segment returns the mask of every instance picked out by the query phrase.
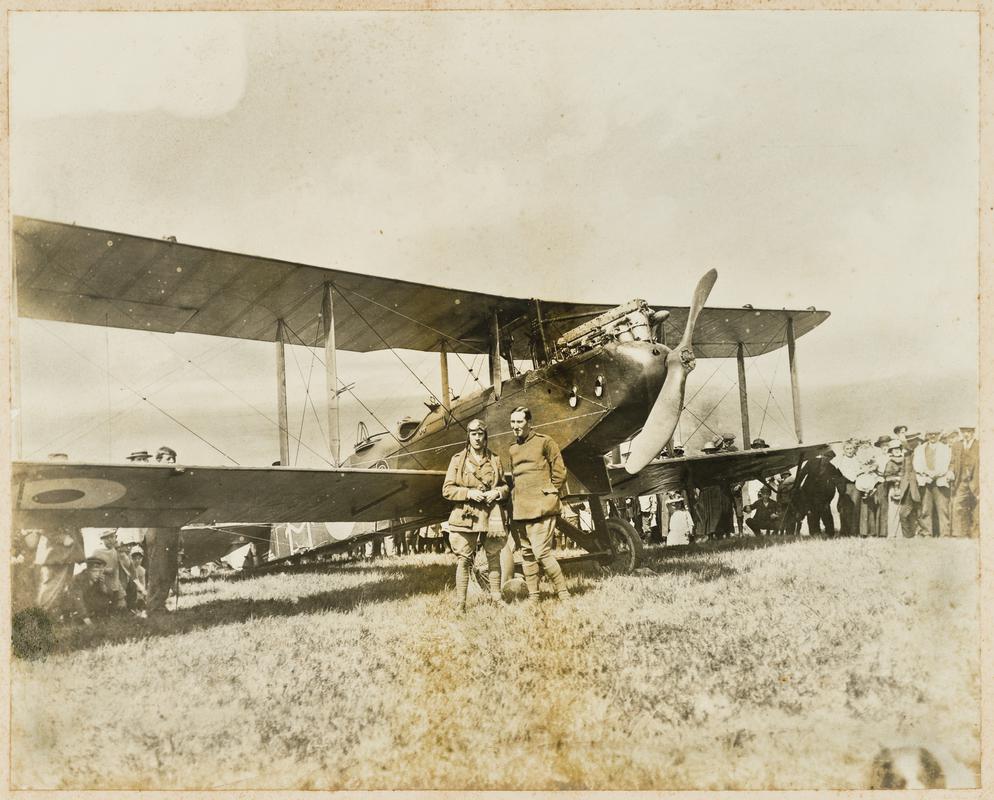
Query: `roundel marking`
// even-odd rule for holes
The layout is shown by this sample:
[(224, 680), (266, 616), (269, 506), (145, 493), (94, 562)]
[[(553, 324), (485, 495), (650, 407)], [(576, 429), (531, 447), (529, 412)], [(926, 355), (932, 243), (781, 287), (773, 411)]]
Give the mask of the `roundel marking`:
[(389, 466), (386, 460), (382, 459), (374, 464), (374, 468), (384, 470), (389, 469)]
[(54, 489), (41, 492), (32, 497), (31, 501), (35, 503), (48, 505), (53, 504), (61, 504), (71, 502), (85, 496), (85, 492), (77, 489)]
[(110, 504), (127, 494), (127, 488), (119, 482), (106, 479), (69, 477), (60, 479), (30, 480), (25, 482), (22, 496), (21, 509), (94, 509)]

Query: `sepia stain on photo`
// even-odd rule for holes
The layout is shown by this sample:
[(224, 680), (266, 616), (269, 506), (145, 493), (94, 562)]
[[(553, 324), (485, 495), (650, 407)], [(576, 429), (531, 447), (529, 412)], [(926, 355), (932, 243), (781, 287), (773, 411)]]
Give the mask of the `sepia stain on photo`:
[(11, 546), (9, 778), (13, 790), (823, 790), (977, 788), (980, 783), (980, 446), (989, 433), (978, 418), (978, 13), (600, 11), (579, 13), (297, 11), (264, 13), (10, 13), (10, 360)]

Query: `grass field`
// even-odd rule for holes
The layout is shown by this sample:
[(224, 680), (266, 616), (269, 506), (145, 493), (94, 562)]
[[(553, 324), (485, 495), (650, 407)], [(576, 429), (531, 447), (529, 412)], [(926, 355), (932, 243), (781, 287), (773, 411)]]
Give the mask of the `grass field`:
[(452, 614), (450, 556), (419, 556), (337, 566), (333, 571), (185, 584), (180, 612), (144, 623), (130, 620), (61, 631), (55, 653), (42, 660), (13, 662), (12, 785), (19, 788), (620, 789), (856, 788), (866, 785), (869, 761), (882, 745), (925, 744), (946, 752), (975, 773), (979, 768), (978, 554), (976, 542), (961, 540), (802, 540), (771, 543), (750, 540), (718, 546), (648, 551), (652, 575), (603, 577), (588, 571), (571, 573), (572, 599), (494, 609), (473, 586), (466, 616)]

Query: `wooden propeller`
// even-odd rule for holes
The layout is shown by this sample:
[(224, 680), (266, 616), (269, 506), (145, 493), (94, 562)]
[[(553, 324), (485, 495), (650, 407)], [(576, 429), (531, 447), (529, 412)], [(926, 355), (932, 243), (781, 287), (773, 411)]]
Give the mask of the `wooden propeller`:
[(632, 441), (631, 448), (625, 467), (628, 473), (635, 474), (647, 465), (663, 448), (670, 439), (678, 423), (682, 409), (687, 375), (696, 366), (692, 346), (693, 334), (697, 319), (717, 279), (717, 270), (711, 269), (699, 280), (693, 296), (684, 333), (680, 343), (666, 355), (666, 378), (641, 431)]

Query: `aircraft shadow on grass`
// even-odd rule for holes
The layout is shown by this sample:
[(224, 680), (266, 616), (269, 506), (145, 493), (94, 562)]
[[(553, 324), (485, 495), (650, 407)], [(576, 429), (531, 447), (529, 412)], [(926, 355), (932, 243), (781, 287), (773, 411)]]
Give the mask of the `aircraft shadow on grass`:
[[(42, 656), (47, 652), (65, 654), (128, 641), (176, 635), (268, 617), (287, 617), (324, 612), (350, 612), (361, 606), (443, 591), (452, 585), (453, 569), (451, 564), (422, 564), (392, 565), (388, 560), (366, 564), (314, 565), (300, 568), (295, 572), (332, 572), (348, 574), (368, 574), (370, 579), (358, 586), (320, 591), (294, 598), (251, 599), (247, 598), (209, 600), (184, 609), (181, 595), (179, 610), (141, 620), (131, 617), (96, 621), (93, 626), (60, 626), (53, 630), (51, 645), (29, 648), (31, 656)], [(647, 548), (646, 563), (659, 576), (689, 575), (701, 582), (710, 582), (737, 575), (739, 570), (708, 557), (711, 553), (738, 550), (749, 550), (792, 543), (793, 538), (740, 539), (674, 548)], [(583, 595), (597, 586), (584, 579), (582, 569), (567, 572), (581, 577), (571, 588), (574, 595)]]

